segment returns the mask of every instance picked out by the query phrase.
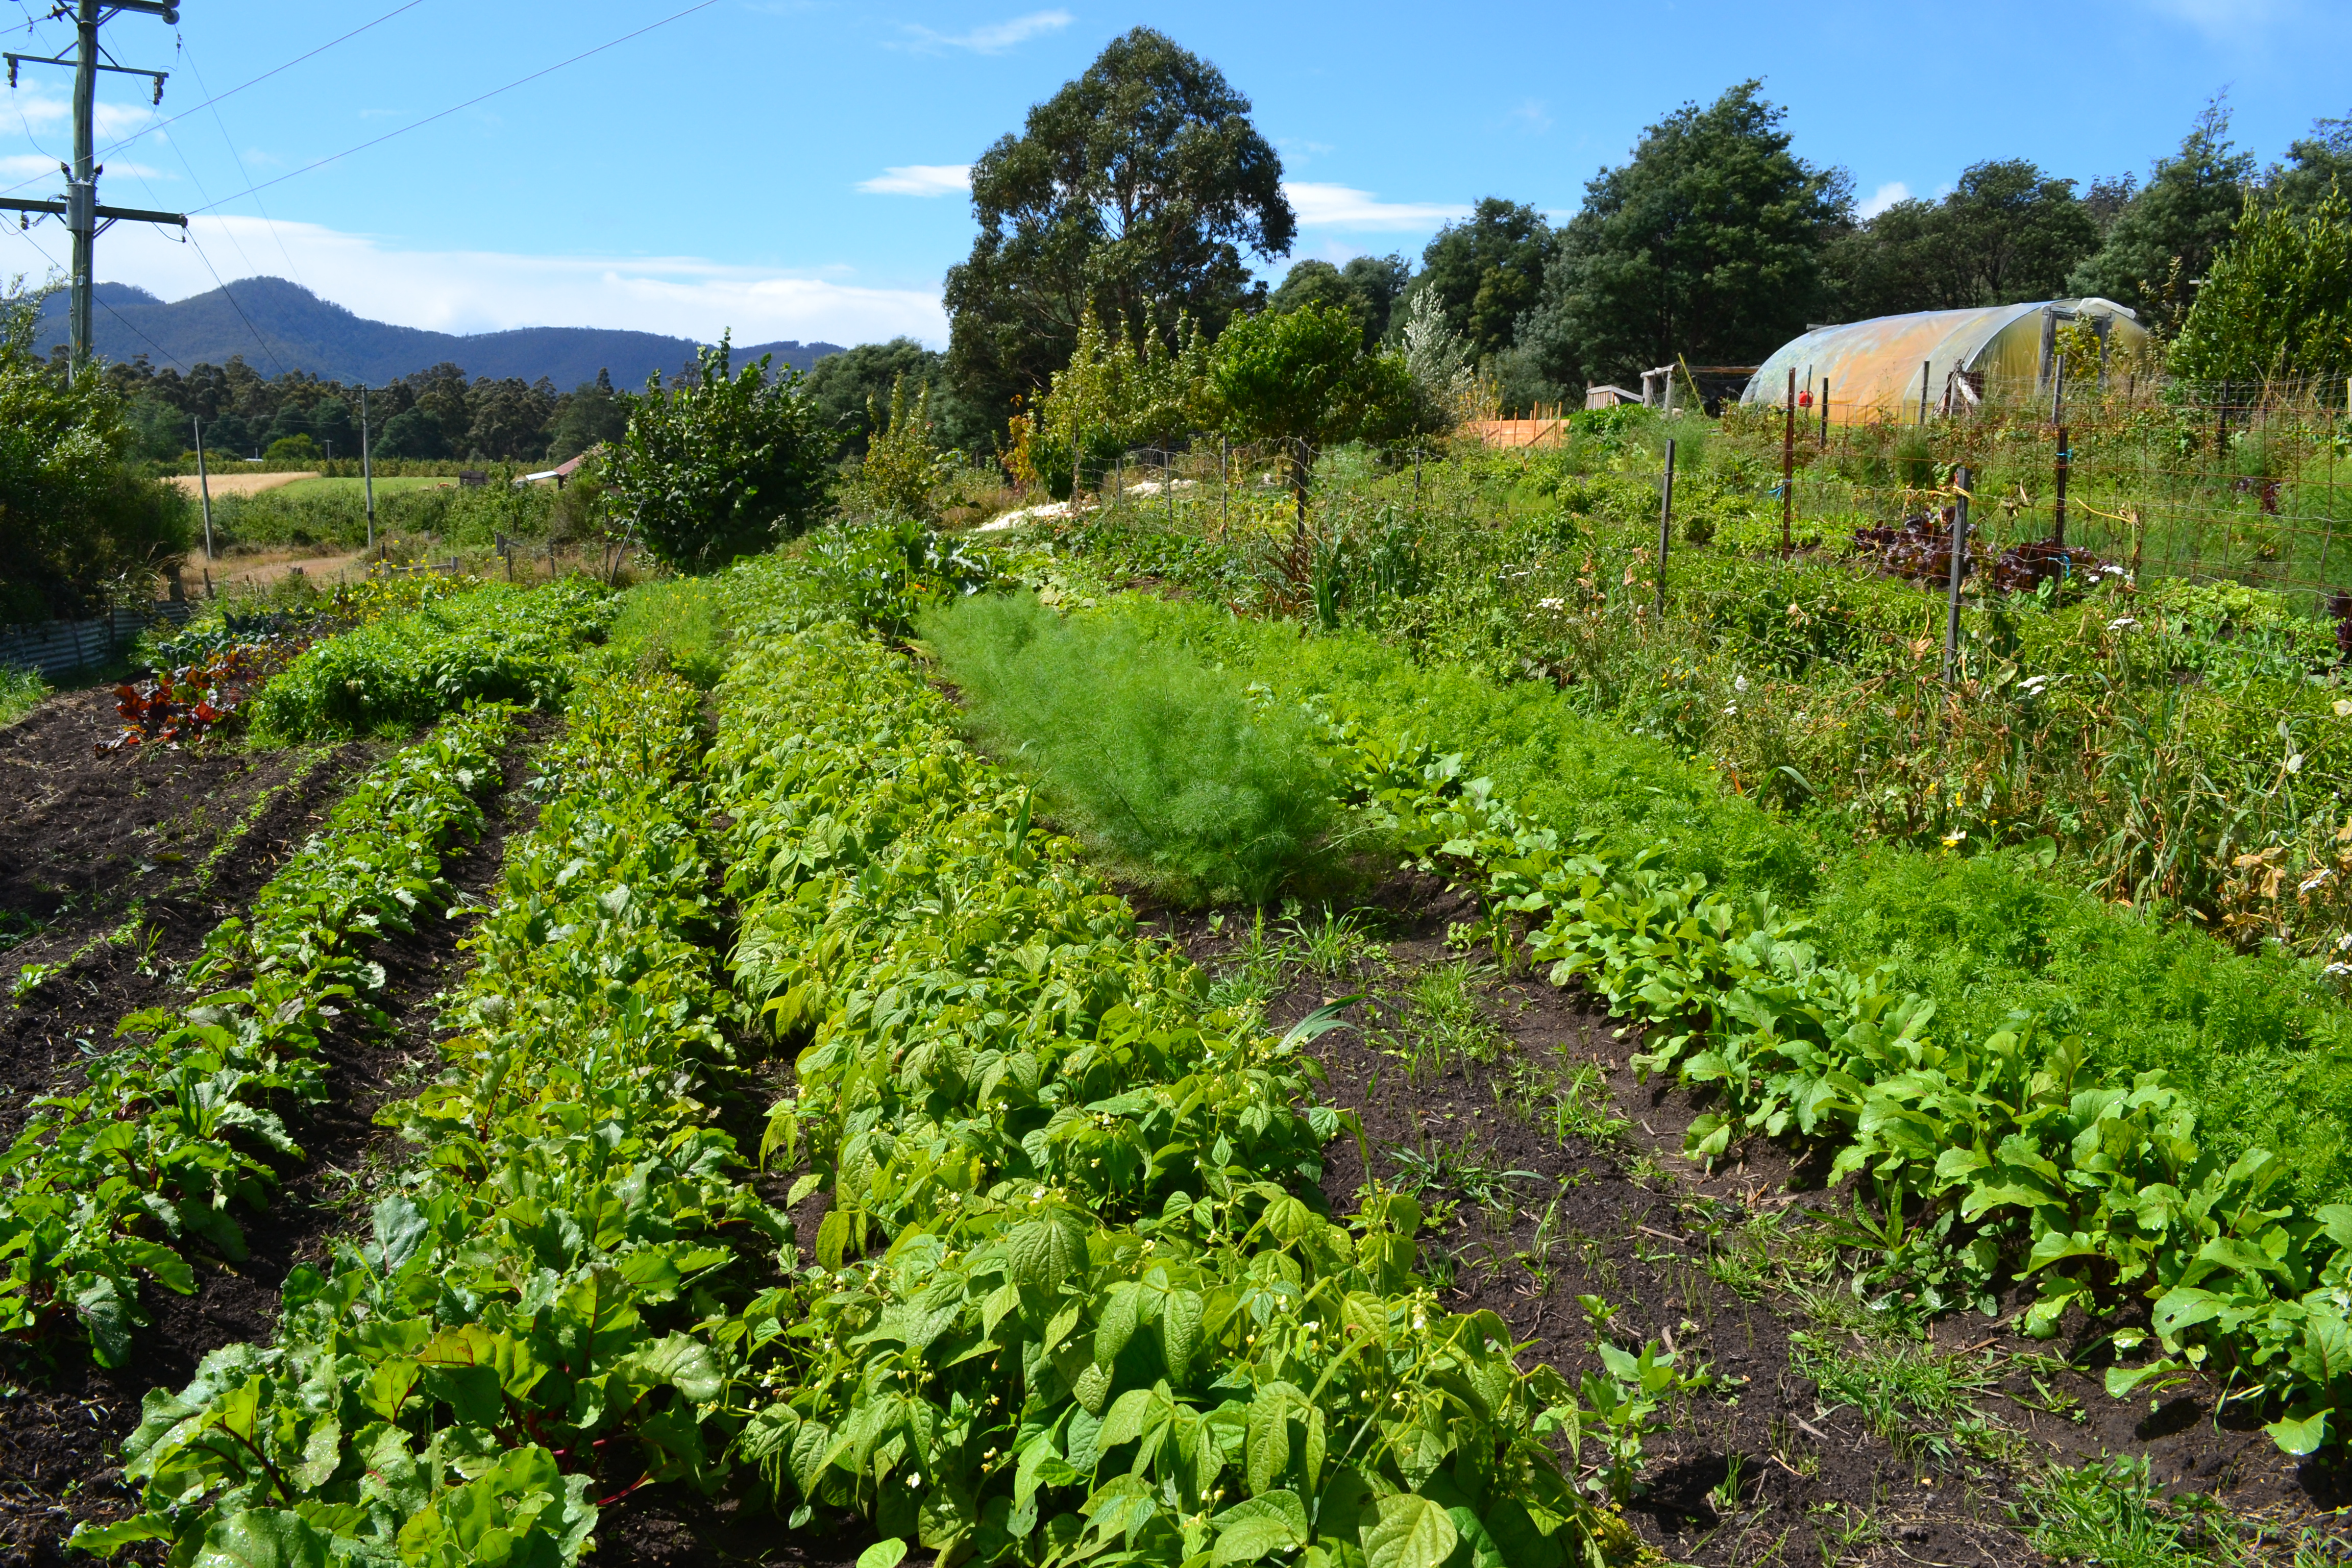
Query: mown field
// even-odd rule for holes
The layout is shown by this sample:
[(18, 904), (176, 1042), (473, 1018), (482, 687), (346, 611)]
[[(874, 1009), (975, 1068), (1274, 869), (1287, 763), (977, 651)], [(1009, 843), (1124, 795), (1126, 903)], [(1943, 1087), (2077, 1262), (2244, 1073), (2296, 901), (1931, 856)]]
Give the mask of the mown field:
[[(138, 742), (102, 752), (112, 694), (55, 697), (0, 732), (0, 754), (48, 787), (0, 834), (10, 1098), (0, 1176), (0, 1321), (15, 1415), (0, 1443), (0, 1535), (27, 1561), (78, 1549), (189, 1563), (628, 1562), (1329, 1563), (1386, 1568), (1643, 1562), (2334, 1562), (2352, 1239), (2341, 1000), (2300, 905), (2284, 937), (2228, 921), (2227, 864), (2118, 895), (2120, 785), (2076, 785), (2054, 741), (1994, 752), (1966, 725), (1918, 726), (1941, 765), (2010, 780), (2021, 816), (1905, 813), (1807, 755), (1802, 793), (1753, 787), (1755, 734), (1906, 700), (1907, 587), (1839, 564), (1699, 552), (1664, 622), (1632, 613), (1638, 463), (1459, 460), (1411, 474), (1340, 462), (1305, 555), (1276, 495), (1211, 514), (1205, 494), (990, 537), (849, 521), (712, 577), (644, 585), (374, 583), (275, 620), (200, 623), (154, 655), (183, 676), (139, 694)], [(2336, 766), (2297, 628), (2227, 633), (2134, 602), (2200, 670), (2179, 751), (2262, 702), (2320, 781)], [(2021, 681), (2104, 679), (2068, 733), (2117, 733), (2150, 695), (2113, 677), (2130, 638), (2070, 643), (2107, 605), (1971, 609), (1980, 700), (2030, 706)], [(1818, 743), (1859, 767), (1880, 753), (1825, 725)], [(1720, 710), (1779, 687), (1774, 725)]]

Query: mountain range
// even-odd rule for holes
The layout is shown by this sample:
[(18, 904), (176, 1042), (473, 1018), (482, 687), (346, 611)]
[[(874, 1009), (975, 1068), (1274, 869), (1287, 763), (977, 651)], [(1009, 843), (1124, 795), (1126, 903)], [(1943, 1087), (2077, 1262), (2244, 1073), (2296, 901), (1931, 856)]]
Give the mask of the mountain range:
[[(449, 361), (472, 376), (547, 378), (565, 392), (606, 370), (617, 388), (639, 388), (656, 369), (668, 377), (693, 362), (697, 344), (691, 340), (641, 331), (575, 327), (540, 327), (461, 336), (370, 321), (287, 279), (259, 275), (170, 303), (136, 286), (106, 282), (95, 286), (93, 321), (96, 353), (103, 360), (128, 362), (142, 354), (158, 369), (174, 366), (184, 373), (197, 363), (223, 364), (235, 354), (265, 376), (299, 369), (330, 380), (374, 385)], [(833, 343), (784, 341), (733, 348), (733, 361), (738, 366), (764, 353), (805, 372), (819, 357), (842, 351)], [(61, 290), (44, 302), (38, 342), (43, 353), (68, 340), (68, 296)]]

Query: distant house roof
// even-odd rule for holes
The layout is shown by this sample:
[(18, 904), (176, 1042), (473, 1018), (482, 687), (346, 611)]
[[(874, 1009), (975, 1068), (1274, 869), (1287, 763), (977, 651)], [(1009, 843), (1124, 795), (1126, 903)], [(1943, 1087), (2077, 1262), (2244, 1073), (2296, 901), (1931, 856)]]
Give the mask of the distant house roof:
[(513, 482), (518, 485), (556, 480), (560, 485), (578, 469), (583, 462), (599, 448), (593, 447), (552, 468), (520, 476)]

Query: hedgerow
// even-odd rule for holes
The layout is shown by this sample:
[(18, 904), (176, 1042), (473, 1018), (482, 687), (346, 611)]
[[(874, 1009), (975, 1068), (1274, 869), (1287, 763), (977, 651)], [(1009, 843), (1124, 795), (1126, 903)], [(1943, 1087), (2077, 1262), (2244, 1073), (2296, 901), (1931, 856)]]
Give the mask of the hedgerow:
[(91, 1060), (82, 1089), (43, 1097), (0, 1166), (0, 1332), (35, 1338), (64, 1318), (79, 1319), (100, 1364), (119, 1364), (129, 1356), (143, 1277), (185, 1295), (195, 1288), (189, 1253), (198, 1244), (235, 1263), (247, 1256), (235, 1208), (262, 1209), (279, 1181), (275, 1161), (302, 1157), (278, 1110), (286, 1100), (315, 1102), (325, 1097), (322, 1038), (343, 1014), (377, 1027), (383, 970), (366, 956), (368, 944), (449, 903), (441, 857), (455, 838), (480, 828), (479, 799), (499, 783), (498, 753), (515, 727), (511, 711), (492, 707), (462, 713), (362, 777), (324, 825), (257, 895), (247, 918), (224, 921), (190, 967), (191, 1005), (133, 1014), (118, 1032), (144, 1038)]

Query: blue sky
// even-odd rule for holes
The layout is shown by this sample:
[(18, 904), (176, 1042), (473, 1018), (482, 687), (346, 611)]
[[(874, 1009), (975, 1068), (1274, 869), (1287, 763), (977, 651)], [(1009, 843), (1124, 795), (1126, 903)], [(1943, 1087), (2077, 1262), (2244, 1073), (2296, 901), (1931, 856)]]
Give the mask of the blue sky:
[[(632, 327), (703, 338), (867, 340), (903, 331), (942, 344), (939, 282), (972, 235), (961, 169), (1129, 26), (1154, 25), (1221, 66), (1282, 154), (1303, 228), (1293, 258), (1418, 250), (1444, 218), (1491, 193), (1569, 214), (1588, 179), (1672, 107), (1756, 75), (1785, 107), (1801, 156), (1850, 169), (1859, 195), (1933, 195), (1979, 158), (2024, 156), (2075, 179), (2147, 170), (2216, 90), (2229, 90), (2238, 141), (2270, 160), (2316, 117), (2352, 115), (2352, 6), (2342, 0), (2126, 0), (1939, 5), (1667, 3), (1477, 8), (1201, 4), (1111, 11), (1091, 5), (832, 5), (798, 0), (359, 1), (186, 0), (178, 26), (125, 13), (104, 34), (115, 60), (173, 72), (160, 109), (137, 78), (101, 78), (102, 200), (199, 213), (191, 246), (128, 224), (100, 237), (99, 274), (177, 299), (255, 272), (288, 276), (368, 317), (462, 332), (539, 324)], [(27, 64), (0, 113), (0, 185), (47, 195), (70, 146), (67, 71)], [(5, 49), (62, 54), (72, 37), (39, 0), (8, 0)], [(54, 220), (7, 240), (5, 268), (39, 276), (68, 251)], [(469, 107), (456, 106), (635, 32), (638, 35)], [(390, 132), (383, 143), (306, 173), (304, 166)]]

